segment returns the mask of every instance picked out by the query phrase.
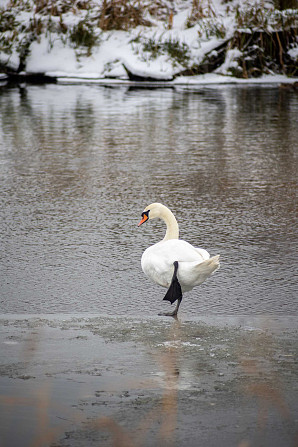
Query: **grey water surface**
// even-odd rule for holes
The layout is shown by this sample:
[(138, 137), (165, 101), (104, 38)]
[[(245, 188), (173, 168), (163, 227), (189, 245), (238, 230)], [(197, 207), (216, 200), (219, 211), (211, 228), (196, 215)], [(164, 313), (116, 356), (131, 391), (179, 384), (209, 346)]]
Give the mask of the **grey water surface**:
[[(295, 447), (298, 438), (297, 297), (297, 235), (296, 206), (298, 129), (297, 123), (298, 97), (296, 91), (270, 86), (225, 86), (160, 89), (110, 88), (93, 85), (22, 85), (0, 88), (0, 375), (0, 447), (96, 447), (100, 446), (135, 447)], [(162, 222), (154, 221), (137, 228), (144, 207), (155, 200), (169, 206), (178, 218), (181, 238), (221, 256), (221, 268), (202, 285), (184, 296), (177, 320), (156, 315), (171, 305), (162, 301), (165, 290), (150, 282), (141, 271), (140, 258), (145, 248), (163, 238), (165, 228)]]
[(154, 201), (161, 201), (173, 210), (180, 226), (180, 237), (221, 257), (221, 269), (202, 286), (185, 295), (181, 311), (188, 315), (215, 314), (298, 314), (296, 265), (297, 231), (295, 216), (297, 179), (298, 93), (275, 87), (229, 86), (150, 90), (78, 85), (47, 85), (4, 88), (0, 92), (0, 143), (1, 313), (20, 313), (101, 312), (111, 315), (155, 315), (161, 310), (168, 310), (169, 303), (161, 302), (165, 292), (145, 278), (140, 266), (140, 257), (146, 247), (162, 239), (165, 229), (162, 223), (152, 222), (137, 228), (141, 213), (145, 206)]

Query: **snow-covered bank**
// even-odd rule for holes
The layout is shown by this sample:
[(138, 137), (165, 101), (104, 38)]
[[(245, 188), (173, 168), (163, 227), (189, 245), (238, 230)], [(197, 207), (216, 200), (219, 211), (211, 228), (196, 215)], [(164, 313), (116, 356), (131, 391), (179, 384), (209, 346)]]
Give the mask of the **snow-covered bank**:
[[(188, 0), (138, 2), (138, 6), (131, 0), (126, 2), (113, 0), (77, 2), (74, 6), (65, 0), (57, 1), (54, 9), (47, 0), (41, 4), (32, 0), (20, 0), (12, 2), (0, 0), (0, 66), (4, 72), (42, 74), (71, 81), (78, 79), (91, 82), (104, 78), (128, 80), (127, 67), (135, 76), (165, 81), (175, 78), (174, 83), (229, 82), (244, 79), (260, 78), (264, 82), (262, 75), (283, 75), (297, 76), (298, 45), (297, 40), (298, 9), (276, 10), (273, 2), (243, 1), (203, 0), (199, 2)], [(118, 15), (117, 22), (110, 23), (116, 11)], [(192, 75), (191, 82), (181, 75)]]
[(281, 88), (286, 88), (294, 90), (298, 90), (298, 77), (290, 78), (284, 75), (264, 75), (258, 78), (254, 78), (246, 79), (229, 76), (220, 75), (213, 73), (203, 75), (191, 76), (180, 76), (170, 81), (165, 80), (145, 81), (134, 81), (123, 78), (99, 78), (96, 74), (90, 73), (83, 76), (78, 76), (70, 74), (66, 75), (61, 71), (56, 73), (45, 73), (40, 76), (36, 75), (29, 75), (25, 73), (15, 76), (8, 76), (4, 73), (0, 73), (0, 86), (4, 86), (11, 82), (40, 83), (54, 82), (58, 84), (68, 85), (91, 84), (105, 86), (122, 87), (120, 86), (150, 88), (193, 88), (203, 86), (223, 86), (227, 85), (250, 86), (260, 85), (265, 86), (277, 86)]
[(230, 76), (222, 76), (211, 72), (210, 74), (194, 76), (184, 76), (178, 77), (172, 81), (162, 81), (162, 80), (154, 82), (135, 82), (125, 79), (99, 78), (90, 76), (86, 77), (66, 76), (57, 76), (57, 82), (61, 84), (72, 84), (91, 83), (101, 85), (136, 85), (145, 87), (147, 86), (166, 87), (185, 86), (208, 85), (225, 85), (229, 84), (246, 85), (287, 85), (295, 87), (298, 82), (298, 77), (290, 78), (284, 75), (265, 75), (259, 78), (243, 79), (237, 78)]

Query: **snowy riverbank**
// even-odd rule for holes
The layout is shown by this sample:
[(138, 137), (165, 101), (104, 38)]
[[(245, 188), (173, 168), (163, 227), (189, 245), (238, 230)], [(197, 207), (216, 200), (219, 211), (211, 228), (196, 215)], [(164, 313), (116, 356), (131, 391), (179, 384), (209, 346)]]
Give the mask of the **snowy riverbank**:
[(4, 72), (12, 74), (43, 75), (73, 82), (77, 79), (92, 82), (104, 79), (129, 80), (128, 72), (135, 76), (160, 82), (191, 83), (236, 82), (243, 79), (267, 81), (274, 75), (285, 77), (273, 82), (283, 82), (296, 76), (298, 49), (296, 37), (298, 17), (298, 9), (276, 10), (272, 2), (262, 2), (255, 0), (248, 2), (212, 0), (199, 2), (181, 1), (140, 2), (137, 7), (133, 1), (123, 2), (122, 9), (118, 11), (118, 22), (107, 23), (116, 7), (116, 1), (93, 1), (72, 5), (60, 0), (54, 8), (47, 2), (42, 3), (20, 0), (12, 4), (6, 0), (1, 0), (1, 32), (0, 63)]

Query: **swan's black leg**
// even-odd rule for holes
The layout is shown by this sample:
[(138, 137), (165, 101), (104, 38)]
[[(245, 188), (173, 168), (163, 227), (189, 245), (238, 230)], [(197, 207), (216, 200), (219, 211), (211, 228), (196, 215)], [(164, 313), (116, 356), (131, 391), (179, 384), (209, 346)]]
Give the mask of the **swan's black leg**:
[(168, 316), (177, 317), (179, 307), (181, 303), (182, 299), (183, 298), (181, 298), (177, 300), (177, 304), (175, 309), (173, 310), (175, 311), (169, 312), (160, 313), (157, 315), (164, 316)]
[(172, 279), (171, 284), (163, 300), (167, 300), (171, 302), (172, 305), (177, 299), (177, 304), (175, 309), (171, 312), (163, 313), (158, 314), (160, 315), (177, 317), (178, 310), (182, 300), (182, 292), (180, 284), (177, 277), (178, 263), (178, 261), (174, 261), (174, 271)]

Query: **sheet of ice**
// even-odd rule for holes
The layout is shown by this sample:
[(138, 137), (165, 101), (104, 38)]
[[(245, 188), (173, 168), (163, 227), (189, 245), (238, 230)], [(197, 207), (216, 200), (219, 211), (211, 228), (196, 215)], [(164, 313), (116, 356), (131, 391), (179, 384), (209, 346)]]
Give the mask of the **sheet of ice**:
[(224, 76), (220, 74), (214, 73), (211, 73), (203, 75), (189, 77), (181, 76), (176, 78), (173, 82), (176, 85), (180, 85), (213, 84), (269, 84), (292, 83), (297, 82), (298, 78), (289, 78), (284, 75), (264, 75), (258, 78), (252, 78), (248, 79), (238, 78), (230, 76)]

